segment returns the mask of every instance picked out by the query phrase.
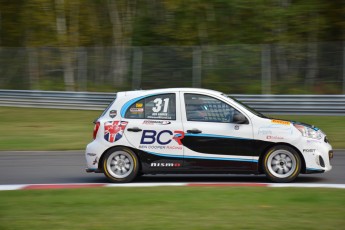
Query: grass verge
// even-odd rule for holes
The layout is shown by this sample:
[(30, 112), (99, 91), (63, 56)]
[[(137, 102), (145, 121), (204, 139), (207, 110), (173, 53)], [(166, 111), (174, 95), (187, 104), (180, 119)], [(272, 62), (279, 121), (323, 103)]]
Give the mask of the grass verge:
[[(52, 109), (13, 108), (13, 107), (0, 107), (0, 112), (1, 116), (0, 123), (0, 150), (63, 150), (84, 149), (87, 143), (91, 141), (93, 126), (92, 121), (100, 115), (101, 111), (64, 110)], [(343, 138), (345, 135), (345, 116), (274, 116), (274, 117), (299, 121), (315, 125), (323, 130), (328, 136), (333, 148), (340, 148), (345, 149), (345, 143)]]
[(0, 192), (0, 229), (138, 229), (190, 229), (318, 229), (339, 229), (345, 225), (345, 194), (343, 190), (331, 189), (307, 189), (289, 188), (261, 188), (169, 187), (162, 187), (158, 188), (103, 188), (68, 190), (10, 191)]
[(0, 150), (67, 150), (84, 149), (87, 143), (92, 140), (93, 120), (101, 114), (101, 111), (66, 110), (50, 109), (15, 108), (9, 107), (0, 107), (0, 112), (1, 116), (0, 123)]

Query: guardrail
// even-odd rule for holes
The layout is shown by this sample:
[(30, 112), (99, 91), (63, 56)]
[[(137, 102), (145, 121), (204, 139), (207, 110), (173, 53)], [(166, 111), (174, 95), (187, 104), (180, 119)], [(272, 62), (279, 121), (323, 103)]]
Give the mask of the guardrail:
[(104, 110), (109, 103), (114, 99), (116, 93), (103, 93), (81, 92), (48, 91), (41, 91), (19, 90), (0, 90), (0, 106), (28, 107), (39, 108), (71, 109), (94, 110)]
[[(345, 95), (240, 95), (236, 94), (232, 96), (260, 112), (267, 114), (289, 114), (312, 115), (336, 115), (345, 116)], [(12, 90), (0, 90), (0, 106), (43, 108), (70, 109), (95, 110), (103, 110), (114, 98), (117, 93), (103, 93), (81, 92), (46, 91)]]

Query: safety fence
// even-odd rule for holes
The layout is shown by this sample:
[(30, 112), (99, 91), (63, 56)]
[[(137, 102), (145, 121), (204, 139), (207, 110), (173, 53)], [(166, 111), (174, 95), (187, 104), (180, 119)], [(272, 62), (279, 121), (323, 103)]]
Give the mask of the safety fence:
[[(244, 95), (236, 94), (234, 95), (230, 95), (242, 102), (262, 113), (267, 114), (288, 114), (311, 115), (330, 115), (345, 116), (345, 95)], [(22, 107), (39, 108), (71, 109), (92, 110), (103, 110), (114, 98), (116, 93), (75, 92), (53, 91), (40, 91), (18, 90), (0, 90), (0, 106)]]
[(184, 87), (207, 88), (234, 94), (326, 94), (345, 94), (345, 42), (329, 42), (327, 43), (268, 44), (237, 44), (221, 46), (160, 46), (96, 47), (35, 47), (25, 48), (21, 47), (5, 48), (0, 48), (0, 89), (17, 90), (36, 90), (106, 92), (115, 92), (127, 90), (167, 87)]

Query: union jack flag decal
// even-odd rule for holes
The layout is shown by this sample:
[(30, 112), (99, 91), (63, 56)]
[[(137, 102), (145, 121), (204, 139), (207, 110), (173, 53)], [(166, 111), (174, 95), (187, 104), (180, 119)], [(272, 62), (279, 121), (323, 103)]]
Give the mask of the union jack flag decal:
[(127, 126), (128, 122), (124, 121), (106, 121), (104, 125), (104, 137), (107, 141), (112, 143), (117, 141), (117, 140), (121, 139), (122, 136), (125, 128)]

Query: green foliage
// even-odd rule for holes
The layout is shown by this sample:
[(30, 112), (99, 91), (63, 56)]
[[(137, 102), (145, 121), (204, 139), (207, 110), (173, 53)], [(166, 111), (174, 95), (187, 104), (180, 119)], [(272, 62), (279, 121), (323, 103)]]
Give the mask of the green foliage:
[[(132, 1), (120, 0), (1, 0), (0, 5), (0, 48), (9, 47), (56, 47), (57, 51), (40, 53), (37, 60), (30, 53), (17, 55), (14, 62), (1, 60), (0, 77), (9, 79), (0, 80), (0, 88), (25, 89), (50, 89), (85, 90), (85, 82), (94, 82), (87, 90), (98, 90), (97, 81), (101, 85), (109, 85), (114, 89), (131, 89), (130, 77), (132, 73), (133, 53), (129, 46), (149, 46), (156, 55), (144, 53), (142, 73), (142, 88), (155, 88), (170, 79), (175, 79), (174, 86), (190, 86), (193, 73), (193, 56), (185, 50), (198, 46), (203, 50), (202, 76), (203, 86), (235, 93), (260, 93), (261, 65), (261, 45), (247, 45), (251, 44), (277, 44), (271, 47), (272, 70), (275, 74), (272, 78), (272, 93), (340, 93), (342, 89), (340, 85), (342, 50), (343, 44), (337, 45), (328, 55), (321, 45), (314, 50), (310, 44), (331, 41), (344, 41), (345, 27), (344, 19), (345, 5), (342, 0), (299, 0), (295, 1), (283, 0), (213, 0), (167, 0), (163, 1), (141, 0)], [(77, 47), (103, 47), (104, 50), (88, 56), (85, 65), (91, 66), (88, 71), (82, 70), (79, 75), (80, 61)], [(106, 52), (107, 47), (128, 47), (129, 53)], [(49, 88), (49, 82), (62, 81), (63, 86)], [(163, 47), (190, 47), (183, 51), (170, 52), (172, 48)], [(59, 72), (59, 81), (50, 75), (52, 71)], [(85, 74), (82, 86), (78, 85), (79, 77)], [(218, 57), (222, 52), (230, 55), (227, 57)], [(163, 58), (163, 52), (156, 47), (168, 50)], [(207, 51), (213, 47), (219, 47), (217, 51)], [(312, 69), (319, 69), (315, 74)], [(13, 79), (18, 83), (14, 84)]]
[[(43, 0), (12, 1), (4, 0), (0, 2), (1, 21), (0, 30), (1, 46), (17, 47), (22, 46), (54, 46), (58, 45), (57, 19), (60, 14), (65, 15), (66, 25), (66, 36), (63, 40), (63, 46), (83, 46), (112, 45), (113, 39), (122, 39), (121, 37), (113, 38), (112, 29), (118, 29), (130, 24), (133, 30), (122, 28), (123, 36), (133, 41), (135, 46), (152, 45), (222, 45), (238, 43), (251, 44), (283, 42), (285, 43), (304, 42), (312, 40), (316, 42), (325, 41), (343, 40), (345, 6), (341, 0), (328, 1), (324, 0), (290, 1), (244, 0), (218, 0), (214, 1), (202, 0), (193, 0), (157, 1), (141, 0), (130, 2), (125, 1), (87, 0), (62, 0), (63, 5), (57, 5), (59, 1)], [(118, 17), (118, 24), (113, 26), (110, 12), (115, 12)], [(130, 12), (132, 16), (128, 16)]]

